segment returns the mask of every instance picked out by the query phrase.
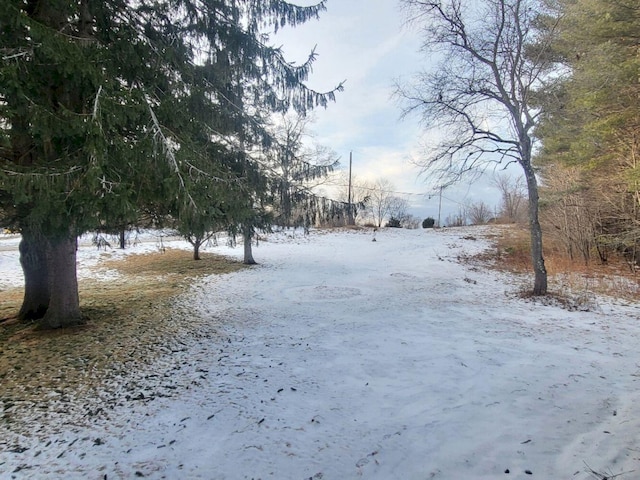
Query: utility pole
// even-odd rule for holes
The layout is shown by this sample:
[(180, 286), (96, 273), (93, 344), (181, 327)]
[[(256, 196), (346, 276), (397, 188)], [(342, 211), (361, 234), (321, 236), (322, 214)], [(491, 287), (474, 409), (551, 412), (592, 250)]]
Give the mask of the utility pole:
[(438, 221), (437, 225), (439, 229), (441, 226), (441, 212), (442, 200), (442, 196), (443, 186), (440, 186), (439, 193), (439, 204), (438, 217)]
[(354, 225), (355, 223), (353, 216), (352, 205), (352, 150), (350, 153), (349, 169), (348, 192), (348, 217), (347, 221), (348, 225)]

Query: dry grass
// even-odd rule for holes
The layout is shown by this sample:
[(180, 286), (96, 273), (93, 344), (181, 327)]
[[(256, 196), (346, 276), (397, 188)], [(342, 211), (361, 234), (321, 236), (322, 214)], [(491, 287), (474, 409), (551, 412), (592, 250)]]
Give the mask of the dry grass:
[(2, 297), (0, 297), (0, 319), (8, 318), (16, 314), (20, 307), (22, 301), (23, 295), (23, 289), (14, 288), (12, 289), (2, 291)]
[[(116, 270), (120, 274), (118, 278), (101, 281), (94, 279), (82, 280), (80, 289), (81, 307), (87, 318), (86, 325), (58, 331), (41, 331), (30, 325), (8, 322), (0, 326), (0, 424), (10, 425), (13, 420), (36, 415), (51, 416), (66, 398), (81, 396), (104, 396), (103, 385), (110, 384), (126, 385), (132, 374), (173, 348), (180, 338), (198, 328), (198, 323), (183, 306), (177, 306), (174, 300), (194, 279), (205, 275), (230, 273), (243, 268), (243, 264), (218, 256), (205, 254), (199, 262), (192, 261), (190, 252), (179, 250), (168, 250), (162, 253), (129, 256), (124, 259), (106, 261), (98, 269)], [(17, 313), (22, 299), (22, 289), (15, 289), (4, 293), (0, 299), (0, 314), (4, 317)], [(116, 398), (102, 399), (101, 404), (118, 402)], [(91, 403), (87, 402), (85, 415), (92, 414)], [(119, 394), (124, 396), (126, 389), (121, 388)], [(207, 326), (209, 333), (216, 327)], [(52, 394), (58, 401), (52, 403)]]
[[(579, 261), (573, 261), (562, 253), (561, 247), (557, 245), (547, 236), (545, 240), (545, 263), (549, 276), (549, 290), (558, 294), (587, 295), (598, 294), (631, 301), (637, 300), (640, 296), (640, 278), (637, 273), (630, 270), (627, 263), (622, 260), (613, 259), (607, 264), (601, 264), (595, 261), (589, 264)], [(531, 275), (532, 267), (530, 253), (529, 233), (527, 228), (513, 225), (496, 227), (496, 234), (491, 236), (495, 249), (480, 255), (482, 260), (494, 268), (520, 275)]]

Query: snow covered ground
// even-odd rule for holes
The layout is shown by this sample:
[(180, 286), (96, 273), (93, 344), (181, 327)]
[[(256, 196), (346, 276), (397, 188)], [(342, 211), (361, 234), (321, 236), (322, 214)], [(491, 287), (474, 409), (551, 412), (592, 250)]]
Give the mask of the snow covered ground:
[[(0, 422), (0, 478), (124, 479), (141, 477), (156, 479), (451, 479), (594, 479), (596, 472), (623, 480), (640, 478), (640, 330), (638, 306), (598, 299), (592, 311), (574, 311), (524, 300), (514, 294), (523, 287), (520, 280), (458, 260), (489, 247), (486, 227), (442, 230), (386, 230), (378, 232), (374, 243), (371, 232), (353, 231), (270, 236), (253, 252), (260, 266), (221, 277), (209, 277), (197, 283), (180, 301), (199, 317), (180, 319), (211, 331), (195, 336), (181, 350), (168, 353), (150, 370), (135, 373), (141, 378), (176, 367), (181, 387), (173, 396), (152, 396), (142, 391), (140, 399), (119, 405), (106, 417), (63, 418), (63, 426), (34, 425), (32, 430), (19, 432)], [(21, 280), (15, 251), (0, 248), (0, 288)], [(83, 247), (79, 256), (81, 276), (90, 274), (86, 267), (100, 260), (95, 247)], [(222, 246), (208, 249), (240, 257), (241, 250)]]

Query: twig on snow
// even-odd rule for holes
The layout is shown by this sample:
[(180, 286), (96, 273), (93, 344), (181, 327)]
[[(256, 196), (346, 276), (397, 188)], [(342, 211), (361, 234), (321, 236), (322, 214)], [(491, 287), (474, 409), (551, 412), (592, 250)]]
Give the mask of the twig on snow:
[(588, 472), (592, 475), (598, 480), (612, 480), (623, 475), (629, 474), (635, 472), (635, 470), (633, 470), (616, 474), (612, 474), (600, 473), (594, 470), (585, 462), (584, 463)]

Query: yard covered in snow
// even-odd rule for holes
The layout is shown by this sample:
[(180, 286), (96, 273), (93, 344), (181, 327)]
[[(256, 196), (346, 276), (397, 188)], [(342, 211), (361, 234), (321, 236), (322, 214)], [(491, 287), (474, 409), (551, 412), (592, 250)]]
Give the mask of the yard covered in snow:
[[(366, 230), (271, 234), (253, 251), (259, 266), (199, 280), (176, 301), (174, 318), (181, 340), (169, 339), (152, 362), (126, 372), (129, 394), (109, 404), (103, 403), (109, 389), (124, 388), (121, 381), (72, 394), (52, 415), (37, 415), (20, 406), (20, 398), (7, 399), (0, 380), (0, 398), (5, 413), (0, 424), (0, 471), (2, 478), (307, 479), (545, 479), (640, 478), (639, 307), (599, 297), (590, 303), (588, 311), (570, 311), (555, 302), (535, 302), (518, 295), (531, 281), (490, 270), (466, 258), (491, 247), (488, 235), (499, 233), (499, 226), (457, 229), (427, 230), (386, 229), (374, 235)], [(0, 289), (21, 282), (17, 253), (10, 240), (0, 241)], [(79, 253), (80, 278), (91, 277), (101, 258), (95, 247), (84, 246)], [(220, 246), (208, 250), (240, 258), (242, 249)], [(42, 397), (55, 403), (57, 393), (42, 388)], [(187, 243), (173, 240), (166, 245), (188, 249)], [(150, 247), (141, 245), (130, 248), (127, 255)]]

